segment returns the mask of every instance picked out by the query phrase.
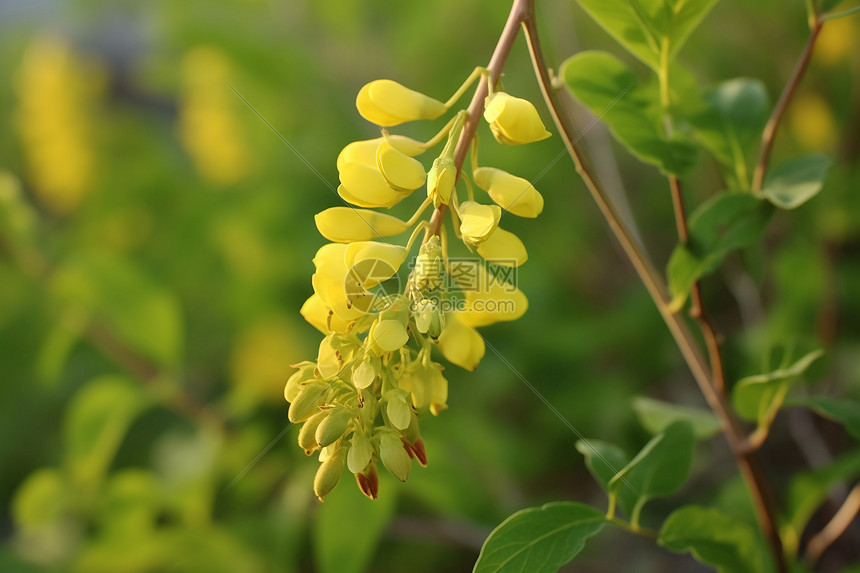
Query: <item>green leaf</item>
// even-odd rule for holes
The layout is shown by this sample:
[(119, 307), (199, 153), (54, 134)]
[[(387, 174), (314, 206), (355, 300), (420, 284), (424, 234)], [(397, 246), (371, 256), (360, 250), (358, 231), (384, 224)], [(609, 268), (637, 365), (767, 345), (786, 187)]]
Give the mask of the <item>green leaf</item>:
[(722, 83), (704, 96), (704, 106), (693, 115), (690, 119), (698, 138), (714, 155), (723, 164), (731, 168), (731, 178), (736, 182), (737, 189), (748, 189), (750, 185), (750, 173), (747, 161), (750, 153), (757, 145), (763, 128), (769, 115), (769, 102), (766, 89), (761, 81), (748, 78), (736, 78)]
[(678, 132), (673, 136), (667, 136), (663, 128), (663, 114), (656, 91), (640, 84), (638, 78), (626, 65), (610, 54), (596, 51), (586, 51), (571, 57), (562, 64), (561, 76), (575, 97), (579, 100), (606, 124), (617, 139), (637, 157), (643, 161), (657, 166), (665, 173), (682, 176), (690, 171), (696, 162), (697, 148), (684, 134)]
[(860, 439), (860, 402), (843, 398), (836, 398), (820, 396), (813, 396), (792, 400), (792, 405), (803, 405), (808, 407), (820, 415), (827, 418), (842, 424), (849, 433), (855, 438)]
[(762, 189), (762, 195), (777, 207), (784, 209), (793, 209), (801, 205), (819, 193), (825, 178), (833, 162), (829, 156), (822, 154), (815, 154), (796, 158), (780, 165), (769, 172)]
[(760, 427), (767, 427), (781, 406), (789, 388), (804, 371), (818, 358), (823, 355), (823, 350), (819, 349), (807, 354), (790, 366), (785, 368), (781, 368), (765, 374), (749, 376), (738, 381), (732, 392), (732, 399), (733, 405), (739, 415), (749, 420), (756, 421)]
[(698, 561), (714, 567), (720, 573), (752, 573), (765, 571), (764, 556), (759, 545), (757, 533), (750, 525), (712, 509), (699, 506), (685, 506), (673, 512), (664, 523), (659, 534), (658, 543), (669, 550), (678, 553), (691, 553)]
[(586, 540), (600, 532), (606, 524), (605, 514), (590, 506), (573, 502), (556, 502), (522, 510), (510, 516), (493, 531), (484, 543), (472, 573), (510, 573), (527, 571), (531, 573), (555, 573), (560, 567), (573, 559), (584, 547)]
[[(629, 463), (630, 459), (620, 447), (610, 443), (595, 439), (583, 440), (576, 441), (575, 448), (584, 456), (586, 467), (594, 478), (609, 495), (609, 484), (616, 475)], [(638, 498), (638, 493), (630, 487), (623, 487), (613, 493), (620, 508), (629, 516)]]
[(801, 536), (809, 520), (834, 487), (847, 481), (851, 481), (860, 475), (860, 448), (852, 452), (846, 453), (827, 466), (793, 476), (789, 484), (785, 498), (785, 509), (786, 519), (780, 531), (787, 550), (791, 552), (796, 552), (799, 545)]
[(147, 358), (165, 366), (176, 366), (180, 360), (182, 349), (183, 324), (179, 302), (173, 293), (157, 284), (140, 269), (125, 260), (110, 256), (89, 254), (77, 257), (66, 264), (56, 275), (52, 287), (61, 302), (75, 309), (84, 309), (94, 314), (121, 341)]
[(149, 405), (149, 398), (138, 384), (120, 376), (106, 376), (89, 381), (75, 395), (64, 420), (64, 436), (66, 464), (75, 485), (95, 487), (100, 482), (128, 428), (137, 415)]
[[(326, 496), (326, 501), (319, 509), (314, 527), (314, 558), (317, 570), (321, 573), (361, 573), (366, 571), (379, 543), (383, 532), (393, 516), (397, 498), (396, 484), (391, 480), (385, 479), (380, 486), (380, 491), (384, 490), (377, 500), (369, 500), (351, 483), (342, 483)], [(352, 477), (351, 473), (345, 472), (348, 477)]]
[(578, 0), (585, 10), (612, 36), (635, 56), (655, 70), (659, 70), (661, 59), (661, 52), (664, 48), (669, 50), (669, 55), (674, 57), (691, 33), (715, 4), (717, 0)]
[(657, 434), (664, 431), (666, 427), (679, 420), (688, 422), (692, 426), (694, 437), (698, 440), (708, 439), (718, 433), (721, 427), (719, 422), (713, 413), (705, 409), (670, 403), (661, 401), (646, 397), (635, 397), (632, 406), (641, 424), (652, 434)]
[(759, 242), (769, 222), (772, 210), (766, 203), (747, 193), (720, 193), (700, 206), (690, 217), (688, 225), (690, 238), (688, 244), (677, 246), (668, 263), (667, 272), (670, 293), (673, 297), (670, 307), (674, 313), (680, 310), (685, 303), (694, 282), (717, 269), (727, 254), (735, 250), (745, 248)]
[(42, 468), (29, 475), (18, 488), (11, 503), (12, 515), (17, 526), (22, 529), (38, 528), (53, 523), (68, 507), (70, 488), (60, 471), (54, 468)]
[(632, 523), (637, 523), (642, 506), (651, 498), (670, 495), (679, 490), (688, 477), (692, 463), (693, 450), (695, 444), (693, 430), (687, 421), (676, 421), (665, 428), (663, 432), (653, 437), (643, 448), (609, 483), (610, 495), (619, 494), (625, 489), (630, 489), (636, 493), (637, 501), (630, 515)]

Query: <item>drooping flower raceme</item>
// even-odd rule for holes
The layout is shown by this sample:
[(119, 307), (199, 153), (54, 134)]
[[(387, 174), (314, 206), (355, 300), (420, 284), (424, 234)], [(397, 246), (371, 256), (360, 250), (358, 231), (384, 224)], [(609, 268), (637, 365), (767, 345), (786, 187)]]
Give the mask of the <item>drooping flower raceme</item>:
[[(458, 197), (457, 180), (465, 177), (454, 160), (456, 146), (475, 143), (461, 140), (468, 112), (457, 111), (438, 135), (426, 143), (382, 130), (380, 138), (349, 143), (336, 159), (340, 182), (338, 194), (348, 205), (329, 208), (314, 216), (318, 231), (331, 242), (322, 246), (314, 256), (313, 293), (301, 307), (301, 315), (324, 335), (315, 360), (299, 363), (284, 388), (290, 422), (301, 425), (297, 442), (308, 455), (319, 452), (320, 465), (313, 487), (320, 500), (337, 485), (345, 468), (353, 474), (361, 491), (370, 498), (378, 496), (378, 463), (403, 482), (409, 477), (413, 459), (426, 466), (427, 454), (419, 432), (419, 419), (427, 410), (435, 416), (447, 408), (448, 382), (435, 355), (438, 351), (449, 363), (474, 371), (484, 354), (485, 344), (476, 327), (519, 318), (527, 309), (527, 297), (495, 270), (518, 266), (527, 260), (526, 248), (516, 235), (498, 227), (504, 212), (535, 218), (543, 208), (543, 197), (525, 180), (498, 169), (478, 166), (476, 149), (473, 155), (472, 178), (494, 203), (482, 205), (473, 195), (473, 185), (467, 184), (468, 198)], [(361, 116), (383, 127), (410, 121), (435, 119), (448, 112), (456, 100), (443, 103), (390, 80), (376, 80), (360, 90), (356, 104)], [(549, 135), (531, 103), (497, 91), (487, 99), (485, 117), (499, 142), (509, 144), (536, 141)], [(437, 210), (434, 221), (451, 209), (454, 235), (481, 258), (450, 259), (446, 228), (420, 220), (431, 203)], [(422, 186), (427, 192), (409, 221), (373, 209), (389, 208), (407, 199)], [(427, 164), (418, 158), (445, 139), (444, 149)], [(389, 240), (412, 230), (407, 241)], [(399, 287), (400, 275), (406, 275), (404, 288)]]

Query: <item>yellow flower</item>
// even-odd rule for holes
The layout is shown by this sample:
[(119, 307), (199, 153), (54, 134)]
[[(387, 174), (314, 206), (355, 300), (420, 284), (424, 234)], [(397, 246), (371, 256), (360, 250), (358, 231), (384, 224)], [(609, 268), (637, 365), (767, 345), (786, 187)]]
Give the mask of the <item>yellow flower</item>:
[(375, 321), (369, 331), (368, 336), (371, 346), (371, 350), (378, 355), (398, 350), (405, 345), (409, 337), (405, 325), (397, 320), (389, 319)]
[(397, 271), (405, 260), (407, 252), (405, 247), (398, 245), (369, 241), (360, 241), (348, 244), (344, 252), (344, 261), (352, 279), (365, 288), (370, 288), (391, 278)]
[(332, 332), (345, 332), (350, 328), (351, 321), (346, 321), (335, 315), (318, 294), (314, 293), (305, 302), (300, 310), (300, 314), (313, 326), (325, 334)]
[(331, 241), (344, 243), (356, 241), (367, 241), (381, 237), (396, 235), (405, 232), (408, 228), (406, 222), (390, 215), (370, 210), (347, 207), (334, 207), (325, 210), (315, 215), (315, 223), (320, 233), (327, 239)]
[[(325, 305), (341, 320), (348, 322), (363, 316), (364, 311), (354, 306), (355, 294), (360, 287), (347, 283), (348, 269), (344, 260), (347, 245), (338, 243), (330, 243), (320, 248), (313, 260), (316, 270), (312, 277), (312, 284), (315, 292), (322, 300)], [(347, 287), (350, 287), (351, 297), (347, 298)]]
[(472, 327), (464, 323), (461, 319), (458, 312), (449, 314), (446, 318), (446, 325), (438, 339), (439, 348), (445, 358), (450, 362), (472, 372), (485, 354), (485, 343), (480, 334)]
[(464, 307), (458, 314), (459, 318), (467, 325), (474, 327), (480, 327), (499, 322), (516, 320), (524, 314), (528, 307), (528, 301), (524, 294), (517, 288), (488, 273), (483, 266), (477, 266), (478, 274), (476, 283), (480, 288), (466, 290), (464, 294), (466, 301)]
[(527, 100), (515, 97), (503, 92), (496, 92), (486, 98), (485, 105), (484, 118), (490, 125), (491, 130), (498, 142), (505, 144), (524, 144), (538, 141), (548, 138), (550, 134), (545, 128), (535, 107)]
[(544, 205), (544, 200), (542, 196), (528, 180), (518, 177), (496, 168), (482, 167), (473, 171), (473, 177), (476, 185), (488, 192), (493, 201), (507, 211), (517, 216), (532, 218), (536, 217), (542, 212)]
[(496, 228), (494, 232), (484, 241), (477, 246), (477, 252), (486, 260), (492, 263), (509, 267), (516, 267), (526, 262), (528, 256), (526, 248), (520, 239), (514, 234), (501, 228)]
[(180, 97), (179, 131), (180, 139), (190, 155), (197, 169), (206, 180), (219, 185), (228, 185), (240, 180), (248, 173), (251, 162), (241, 124), (235, 114), (236, 99), (231, 90), (225, 88), (225, 80), (230, 74), (229, 60), (220, 52), (211, 47), (198, 47), (189, 51), (182, 60), (183, 87)]
[(392, 80), (383, 79), (373, 81), (365, 85), (360, 91), (356, 100), (356, 106), (360, 114), (366, 119), (381, 126), (391, 126), (410, 121), (424, 119), (431, 120), (437, 118), (447, 110), (442, 102), (410, 89)]
[(456, 183), (457, 173), (456, 165), (452, 158), (446, 156), (442, 156), (435, 159), (430, 171), (427, 173), (427, 189), (428, 197), (432, 198), (434, 205), (437, 209), (443, 204), (448, 204)]
[(357, 206), (371, 208), (390, 207), (402, 200), (406, 196), (390, 187), (382, 174), (375, 165), (371, 166), (360, 163), (348, 162), (339, 173), (341, 184), (336, 192), (347, 202)]
[(407, 194), (423, 185), (426, 177), (423, 165), (418, 161), (395, 148), (391, 143), (384, 141), (377, 147), (376, 158), (376, 164), (388, 185), (396, 191)]
[(39, 37), (27, 47), (18, 70), (14, 77), (18, 100), (15, 121), (20, 137), (31, 183), (37, 199), (52, 214), (67, 215), (75, 211), (91, 188), (96, 159), (91, 140), (93, 102), (103, 84), (98, 69), (86, 66), (61, 40), (50, 37)]
[(412, 157), (419, 155), (424, 151), (424, 145), (420, 142), (405, 136), (394, 134), (369, 140), (353, 141), (342, 149), (337, 158), (337, 168), (339, 172), (347, 162), (354, 162), (369, 165), (375, 165), (377, 150), (380, 144), (387, 141), (393, 147), (405, 155)]
[(477, 246), (488, 238), (496, 228), (501, 215), (501, 208), (496, 205), (484, 205), (471, 201), (466, 201), (461, 204), (458, 211), (458, 215), (460, 218), (460, 230), (464, 243), (471, 246)]

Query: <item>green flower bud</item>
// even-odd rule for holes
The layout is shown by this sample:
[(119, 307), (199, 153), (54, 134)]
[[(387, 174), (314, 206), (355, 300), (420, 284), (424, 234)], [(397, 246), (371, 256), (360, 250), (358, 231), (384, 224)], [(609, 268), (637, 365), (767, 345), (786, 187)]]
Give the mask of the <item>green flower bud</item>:
[(324, 496), (334, 489), (341, 477), (345, 462), (343, 452), (340, 448), (322, 464), (315, 475), (314, 484), (314, 491), (319, 500), (323, 501)]
[(335, 406), (330, 412), (328, 416), (320, 423), (316, 430), (315, 435), (317, 443), (323, 447), (331, 445), (343, 436), (347, 430), (353, 415), (350, 410), (342, 406)]
[(401, 481), (407, 481), (411, 468), (411, 459), (399, 437), (391, 431), (379, 431), (379, 447), (380, 457), (384, 465), (395, 477)]
[(415, 303), (415, 307), (413, 314), (417, 329), (422, 333), (428, 335), (435, 340), (439, 337), (444, 327), (444, 317), (442, 312), (438, 307), (435, 301), (428, 299), (424, 299)]
[(317, 412), (317, 407), (325, 403), (325, 396), (329, 388), (329, 384), (321, 381), (314, 381), (305, 385), (303, 389), (299, 392), (294, 401), (291, 402), (288, 412), (288, 419), (293, 423), (299, 423), (308, 419)]
[(367, 467), (370, 462), (374, 452), (373, 445), (363, 432), (357, 431), (352, 434), (351, 444), (347, 456), (347, 464), (348, 468), (352, 473), (357, 474), (363, 472)]
[(316, 431), (321, 422), (329, 415), (330, 410), (325, 410), (315, 414), (305, 421), (298, 435), (298, 445), (305, 451), (306, 455), (310, 455), (320, 448), (315, 436)]
[(299, 369), (288, 380), (285, 386), (284, 392), (285, 398), (288, 402), (293, 402), (305, 383), (314, 379), (314, 371), (316, 367), (315, 363), (308, 361), (304, 361), (291, 366)]
[(412, 410), (407, 401), (409, 393), (403, 390), (397, 389), (389, 391), (384, 395), (387, 402), (386, 412), (389, 420), (393, 426), (399, 430), (404, 430), (410, 425)]
[(372, 358), (370, 354), (366, 354), (359, 364), (354, 368), (352, 378), (353, 383), (356, 388), (361, 389), (367, 388), (373, 383), (376, 378), (377, 374), (373, 364)]

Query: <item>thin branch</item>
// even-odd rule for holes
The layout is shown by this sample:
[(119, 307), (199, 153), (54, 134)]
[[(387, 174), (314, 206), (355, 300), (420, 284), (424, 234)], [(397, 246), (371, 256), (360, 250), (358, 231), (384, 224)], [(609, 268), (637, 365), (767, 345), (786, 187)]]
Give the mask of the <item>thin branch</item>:
[[(531, 2), (527, 0), (514, 0), (508, 19), (486, 69), (489, 76), (489, 81), (495, 84), (498, 80), (505, 63), (509, 56), (514, 42), (520, 30), (520, 24), (531, 9)], [(454, 159), (457, 170), (457, 180), (459, 181), (462, 167), (468, 154), (484, 110), (484, 102), (488, 94), (488, 80), (486, 75), (482, 75), (477, 88), (468, 107), (468, 116), (454, 154)], [(447, 205), (440, 205), (431, 217), (427, 237), (434, 235), (439, 235)]]
[(860, 511), (860, 482), (851, 491), (842, 505), (836, 513), (822, 530), (810, 539), (806, 550), (805, 561), (810, 568), (816, 564), (826, 549), (837, 539), (842, 535)]
[(768, 121), (762, 133), (761, 148), (760, 156), (754, 172), (752, 188), (754, 192), (762, 189), (772, 150), (777, 130), (793, 96), (808, 67), (815, 43), (825, 21), (816, 14), (812, 14), (810, 21), (811, 32), (805, 48)]
[(618, 241), (656, 305), (707, 402), (721, 423), (723, 432), (731, 447), (740, 471), (755, 504), (760, 526), (769, 543), (778, 570), (782, 573), (787, 571), (780, 538), (776, 529), (776, 513), (770, 488), (758, 461), (752, 452), (746, 450), (744, 433), (722, 394), (715, 389), (711, 373), (702, 355), (697, 342), (685, 322), (668, 308), (669, 299), (663, 279), (640, 244), (633, 238), (633, 234), (618, 213), (607, 194), (592, 173), (576, 143), (575, 130), (571, 121), (565, 116), (544, 60), (532, 11), (528, 10), (528, 16), (523, 22), (535, 72), (549, 110), (578, 172)]

